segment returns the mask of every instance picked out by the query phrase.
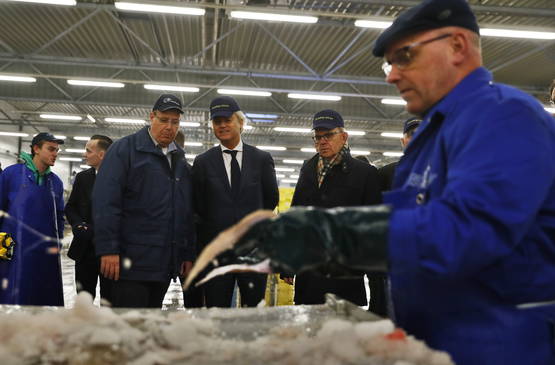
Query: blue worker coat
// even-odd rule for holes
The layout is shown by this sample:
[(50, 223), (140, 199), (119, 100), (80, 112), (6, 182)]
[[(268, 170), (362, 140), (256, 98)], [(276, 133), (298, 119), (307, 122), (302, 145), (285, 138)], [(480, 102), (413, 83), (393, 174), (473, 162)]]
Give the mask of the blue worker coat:
[(402, 327), (434, 348), (448, 351), (459, 365), (519, 364), (555, 364), (552, 327), (547, 319), (516, 308), (517, 304), (555, 299), (555, 121), (535, 99), (511, 87), (494, 83), (489, 72), (482, 67), (470, 74), (426, 113), (422, 123), (398, 165), (392, 192), (385, 194), (384, 201), (394, 206), (390, 224), (389, 247), (391, 287), (396, 321)]
[(12, 261), (0, 260), (0, 279), (2, 283), (0, 290), (0, 304), (64, 306), (63, 290), (58, 243), (63, 234), (63, 183), (54, 173), (45, 174), (43, 185), (37, 185), (35, 177), (30, 169), (23, 164), (15, 164), (6, 168), (0, 176), (0, 209), (7, 212), (11, 216), (0, 219), (0, 231), (11, 234), (16, 244)]

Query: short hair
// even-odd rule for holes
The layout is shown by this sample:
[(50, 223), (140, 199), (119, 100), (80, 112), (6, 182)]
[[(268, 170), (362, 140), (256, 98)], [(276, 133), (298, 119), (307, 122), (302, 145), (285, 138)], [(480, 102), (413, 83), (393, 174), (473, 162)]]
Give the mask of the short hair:
[(105, 151), (108, 150), (108, 149), (113, 142), (114, 141), (110, 138), (104, 135), (93, 135), (91, 138), (91, 140), (98, 140), (97, 145), (99, 148)]
[(233, 113), (243, 122), (243, 126), (241, 130), (241, 133), (244, 128), (250, 121), (247, 117), (243, 111), (239, 110)]
[(185, 138), (185, 137), (184, 133), (180, 130), (178, 130), (178, 131), (175, 138), (175, 143), (179, 145), (179, 147), (184, 148)]
[(46, 141), (45, 140), (41, 140), (39, 141), (35, 144), (30, 146), (31, 148), (31, 155), (33, 158), (35, 154), (34, 152), (34, 148), (32, 147), (36, 146), (40, 148), (38, 149), (41, 149), (43, 145)]

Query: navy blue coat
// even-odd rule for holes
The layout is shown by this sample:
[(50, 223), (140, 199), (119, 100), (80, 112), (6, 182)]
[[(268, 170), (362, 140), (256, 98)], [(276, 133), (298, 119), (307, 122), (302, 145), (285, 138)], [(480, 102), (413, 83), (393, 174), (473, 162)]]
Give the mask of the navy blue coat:
[(233, 198), (222, 155), (221, 147), (217, 146), (196, 157), (193, 166), (195, 205), (195, 210), (199, 218), (198, 239), (201, 246), (209, 242), (219, 233), (237, 222), (246, 215), (259, 209), (267, 209), (272, 210), (277, 206), (279, 199), (279, 192), (276, 179), (273, 160), (270, 154), (247, 144), (243, 143), (243, 152), (241, 172), (241, 187), (238, 196)]
[(155, 146), (148, 132), (147, 126), (136, 133), (125, 137), (114, 143), (108, 151), (99, 170), (93, 190), (93, 216), (95, 224), (95, 236), (94, 240), (97, 256), (120, 254), (120, 278), (128, 280), (155, 281), (166, 281), (177, 276), (182, 260), (194, 260), (194, 234), (191, 173), (186, 163), (183, 150), (179, 148), (172, 153), (172, 169), (161, 150)]

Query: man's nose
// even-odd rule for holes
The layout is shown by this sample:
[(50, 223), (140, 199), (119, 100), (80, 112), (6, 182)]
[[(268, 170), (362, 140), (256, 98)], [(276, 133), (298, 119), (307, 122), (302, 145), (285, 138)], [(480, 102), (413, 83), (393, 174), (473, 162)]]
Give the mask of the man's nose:
[(396, 65), (392, 63), (391, 68), (389, 73), (386, 77), (386, 82), (393, 84), (400, 80), (400, 71)]

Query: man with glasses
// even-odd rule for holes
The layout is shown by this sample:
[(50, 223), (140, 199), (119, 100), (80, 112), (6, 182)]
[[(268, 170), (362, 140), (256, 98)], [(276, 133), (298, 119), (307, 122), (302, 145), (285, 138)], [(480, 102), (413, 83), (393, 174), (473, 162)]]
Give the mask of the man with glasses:
[[(317, 154), (307, 161), (302, 167), (292, 200), (292, 206), (313, 206), (321, 208), (329, 208), (341, 206), (361, 206), (381, 203), (381, 197), (376, 167), (351, 157), (348, 141), (348, 134), (344, 129), (344, 121), (341, 115), (333, 110), (327, 109), (314, 114), (312, 126), (314, 131), (313, 139)], [(297, 275), (295, 281), (295, 304), (325, 304), (325, 293), (335, 294), (358, 305), (363, 306), (368, 304), (364, 283), (364, 272), (358, 271), (338, 273), (334, 275), (330, 272), (307, 271)], [(371, 292), (372, 299), (377, 300), (381, 293)], [(286, 282), (292, 283), (291, 277), (286, 277)]]
[(160, 308), (171, 279), (176, 279), (178, 275), (186, 275), (194, 258), (194, 238), (191, 173), (186, 163), (184, 151), (174, 142), (183, 112), (180, 99), (174, 95), (164, 94), (159, 97), (150, 114), (150, 124), (133, 134), (120, 139), (111, 146), (104, 159), (93, 189), (93, 216), (95, 224), (94, 241), (97, 255), (101, 258), (101, 272), (106, 278), (114, 280), (112, 288), (113, 307), (139, 307)]
[[(375, 41), (373, 55), (386, 58), (387, 82), (396, 86), (409, 112), (423, 119), (397, 167), (392, 191), (383, 195), (390, 208), (353, 208), (338, 210), (291, 210), (273, 219), (258, 222), (234, 248), (240, 252), (256, 243), (257, 258), (271, 257), (274, 271), (286, 267), (296, 271), (337, 263), (351, 267), (388, 268), (396, 324), (434, 348), (447, 351), (457, 364), (487, 365), (555, 364), (554, 331), (547, 315), (537, 308), (555, 299), (555, 122), (536, 99), (514, 88), (494, 82), (490, 73), (482, 65), (479, 30), (476, 19), (466, 0), (426, 0), (401, 14)], [(294, 251), (290, 248), (300, 240), (304, 244)]]

